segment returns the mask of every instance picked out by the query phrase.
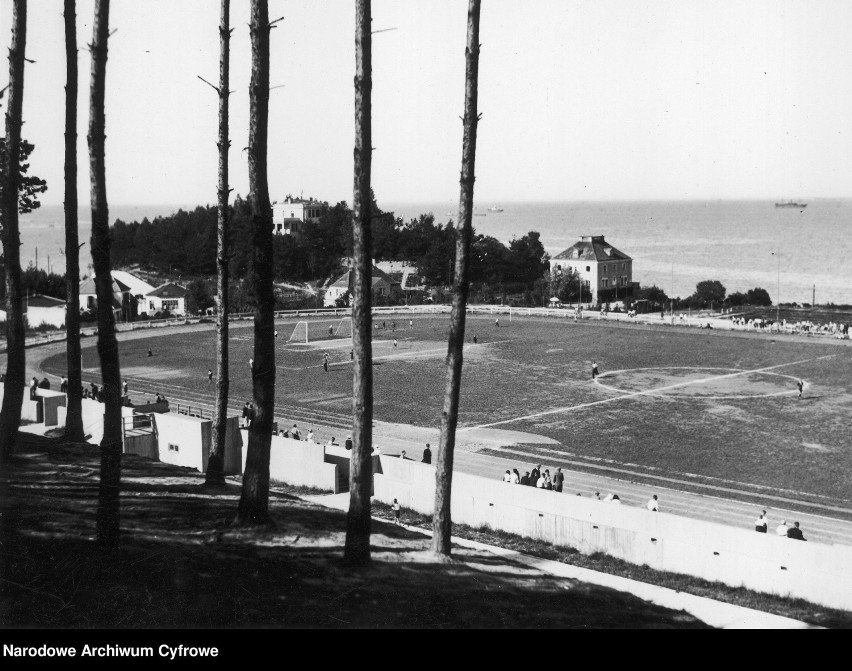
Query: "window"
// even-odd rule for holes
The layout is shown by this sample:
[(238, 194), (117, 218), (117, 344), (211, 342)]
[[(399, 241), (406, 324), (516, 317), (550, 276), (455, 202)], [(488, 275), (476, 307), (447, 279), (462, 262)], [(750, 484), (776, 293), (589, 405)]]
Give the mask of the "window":
[(171, 312), (175, 311), (178, 307), (179, 300), (163, 300), (162, 302), (163, 310), (167, 310)]
[(603, 272), (606, 273), (607, 271), (607, 265), (603, 265)]
[(168, 451), (173, 452), (179, 452), (179, 445), (171, 443), (169, 443), (168, 446)]
[(622, 271), (625, 271), (626, 269), (626, 265), (624, 262), (622, 265)]
[(602, 278), (601, 283), (602, 288), (608, 288), (609, 282), (609, 278)]
[(590, 266), (586, 266), (586, 272), (590, 272)]
[(94, 309), (95, 305), (95, 297), (91, 296), (87, 296), (87, 305), (89, 309)]

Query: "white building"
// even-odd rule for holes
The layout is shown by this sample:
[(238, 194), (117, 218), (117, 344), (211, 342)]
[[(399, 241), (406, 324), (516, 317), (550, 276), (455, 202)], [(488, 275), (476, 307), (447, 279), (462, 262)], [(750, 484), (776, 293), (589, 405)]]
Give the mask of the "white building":
[(146, 308), (143, 312), (147, 312), (149, 316), (153, 316), (158, 312), (164, 312), (168, 311), (171, 315), (181, 316), (186, 314), (186, 299), (188, 292), (185, 288), (173, 283), (166, 283), (148, 293), (145, 297)]
[(312, 198), (304, 199), (287, 196), (284, 201), (273, 204), (273, 232), (278, 235), (289, 235), (298, 230), (299, 224), (309, 221), (315, 222), (320, 218), (327, 207), (328, 203), (319, 201)]
[(624, 299), (632, 295), (632, 258), (615, 248), (604, 240), (604, 236), (582, 236), (579, 241), (550, 260), (550, 270), (557, 273), (572, 270), (578, 274), (585, 287), (591, 292), (593, 303), (611, 302)]
[[(66, 318), (66, 301), (64, 300), (42, 295), (24, 296), (23, 309), (29, 328), (37, 328), (43, 324), (47, 324), (59, 328), (64, 327)], [(0, 321), (6, 321), (6, 310), (0, 307)]]

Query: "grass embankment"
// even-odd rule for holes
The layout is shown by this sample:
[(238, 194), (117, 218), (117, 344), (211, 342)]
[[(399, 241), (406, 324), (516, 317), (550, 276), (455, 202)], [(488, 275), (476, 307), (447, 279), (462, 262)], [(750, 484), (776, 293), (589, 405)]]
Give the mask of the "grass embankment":
[(391, 524), (373, 524), (371, 565), (356, 570), (342, 563), (347, 516), (280, 491), (270, 493), (270, 512), (274, 525), (266, 529), (231, 527), (241, 489), (232, 483), (223, 491), (209, 491), (198, 472), (129, 455), (123, 458), (121, 502), (122, 547), (110, 556), (99, 553), (94, 542), (99, 466), (99, 448), (22, 434), (17, 454), (0, 479), (0, 625), (5, 627), (110, 628), (282, 627), (451, 628), (697, 628), (706, 626), (688, 614), (662, 608), (617, 591), (545, 574), (484, 551), (457, 548), (454, 562), (444, 563), (429, 551), (429, 538)]

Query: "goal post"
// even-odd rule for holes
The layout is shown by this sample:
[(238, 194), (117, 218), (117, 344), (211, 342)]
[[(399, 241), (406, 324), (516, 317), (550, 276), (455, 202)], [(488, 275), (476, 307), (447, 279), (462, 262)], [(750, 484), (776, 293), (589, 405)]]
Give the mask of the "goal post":
[(287, 342), (292, 343), (306, 344), (311, 342), (344, 339), (351, 339), (353, 334), (351, 317), (346, 317), (336, 321), (330, 320), (301, 321), (296, 324)]
[(296, 324), (292, 333), (287, 342), (308, 343), (308, 322), (304, 321), (301, 321)]
[(339, 322), (335, 331), (335, 336), (343, 338), (352, 338), (353, 336), (352, 317), (344, 317)]

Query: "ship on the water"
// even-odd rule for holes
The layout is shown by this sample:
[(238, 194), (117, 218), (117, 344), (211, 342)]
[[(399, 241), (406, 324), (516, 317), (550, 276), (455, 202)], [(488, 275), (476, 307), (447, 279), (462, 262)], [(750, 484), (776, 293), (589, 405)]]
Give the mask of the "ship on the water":
[(775, 202), (775, 207), (788, 208), (792, 208), (803, 209), (807, 207), (807, 203), (800, 203), (792, 201), (785, 202)]

